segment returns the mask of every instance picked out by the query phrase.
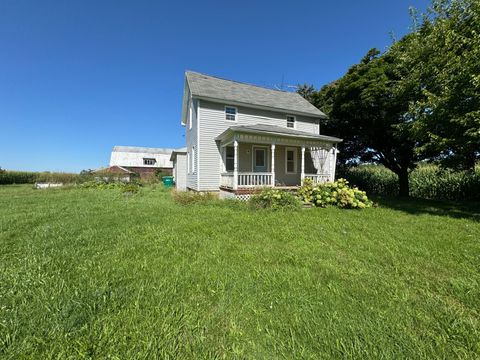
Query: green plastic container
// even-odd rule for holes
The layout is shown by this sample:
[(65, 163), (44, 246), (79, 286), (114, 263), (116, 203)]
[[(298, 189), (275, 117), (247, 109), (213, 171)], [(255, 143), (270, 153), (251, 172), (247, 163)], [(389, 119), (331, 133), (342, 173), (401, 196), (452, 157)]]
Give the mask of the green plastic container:
[(172, 176), (166, 176), (162, 177), (162, 180), (165, 187), (172, 187), (174, 183), (173, 178)]

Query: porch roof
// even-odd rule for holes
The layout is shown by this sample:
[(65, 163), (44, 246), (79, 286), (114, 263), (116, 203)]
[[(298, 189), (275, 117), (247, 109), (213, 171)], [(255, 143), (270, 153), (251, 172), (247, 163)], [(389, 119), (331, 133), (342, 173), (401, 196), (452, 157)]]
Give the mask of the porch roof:
[(309, 133), (289, 128), (271, 125), (258, 124), (254, 125), (241, 125), (231, 126), (216, 138), (217, 141), (223, 141), (230, 138), (233, 135), (237, 133), (242, 133), (264, 135), (294, 138), (303, 140), (318, 141), (333, 143), (337, 143), (342, 142), (342, 139), (330, 136)]

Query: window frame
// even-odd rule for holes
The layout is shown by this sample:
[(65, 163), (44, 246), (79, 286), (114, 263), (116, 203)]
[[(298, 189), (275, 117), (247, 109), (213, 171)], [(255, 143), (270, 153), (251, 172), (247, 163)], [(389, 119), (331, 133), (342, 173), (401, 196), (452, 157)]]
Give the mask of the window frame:
[[(157, 163), (156, 158), (145, 158), (144, 156), (143, 161), (143, 165), (149, 166), (153, 166)], [(150, 162), (152, 163), (149, 163)]]
[[(296, 116), (292, 115), (286, 115), (286, 127), (292, 129), (296, 129), (296, 125), (297, 121)], [(290, 127), (289, 124), (289, 118), (292, 118), (293, 120), (293, 127)]]
[(191, 173), (194, 174), (196, 173), (196, 148), (197, 147), (193, 146), (191, 152), (191, 164), (192, 170), (191, 168)]
[[(225, 160), (224, 164), (225, 168), (225, 172), (233, 172), (234, 170), (235, 158), (235, 154), (234, 147), (232, 146), (226, 146), (225, 149)], [(233, 166), (231, 170), (228, 170), (227, 163), (230, 158), (233, 161), (232, 164)], [(233, 155), (230, 157), (228, 155), (228, 150), (229, 148), (233, 149)]]
[(191, 97), (189, 100), (189, 117), (188, 122), (189, 120), (189, 127), (188, 125), (189, 130), (191, 130), (193, 125), (193, 100)]
[[(297, 174), (298, 172), (298, 149), (294, 147), (286, 147), (285, 150), (285, 173), (288, 174)], [(293, 151), (293, 164), (294, 168), (293, 172), (288, 171), (288, 161), (289, 163), (288, 157), (288, 153), (289, 151)]]
[[(224, 107), (224, 121), (229, 122), (237, 122), (238, 120), (238, 108), (234, 106), (226, 105)], [(235, 111), (235, 120), (227, 119), (227, 115), (233, 115), (227, 113), (227, 108), (236, 110)]]

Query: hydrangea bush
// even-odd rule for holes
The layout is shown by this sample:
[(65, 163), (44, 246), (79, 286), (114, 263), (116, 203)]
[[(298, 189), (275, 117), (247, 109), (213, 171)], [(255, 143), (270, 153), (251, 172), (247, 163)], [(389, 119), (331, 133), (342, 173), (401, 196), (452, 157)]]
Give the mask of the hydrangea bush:
[(360, 190), (356, 187), (352, 188), (348, 186), (349, 182), (344, 179), (340, 179), (335, 182), (319, 184), (314, 186), (309, 178), (305, 180), (302, 186), (299, 190), (299, 195), (305, 203), (311, 203), (318, 207), (336, 206), (342, 208), (354, 208), (361, 209), (371, 207), (373, 203), (368, 198), (365, 192)]

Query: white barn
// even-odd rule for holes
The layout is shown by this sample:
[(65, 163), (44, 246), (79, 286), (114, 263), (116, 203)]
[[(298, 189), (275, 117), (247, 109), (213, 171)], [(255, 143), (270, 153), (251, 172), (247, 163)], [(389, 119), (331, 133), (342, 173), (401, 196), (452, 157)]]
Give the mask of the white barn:
[(125, 168), (138, 174), (143, 177), (148, 176), (159, 170), (172, 174), (173, 162), (169, 159), (174, 149), (164, 148), (152, 148), (128, 146), (114, 146), (111, 155), (109, 167), (118, 166)]

